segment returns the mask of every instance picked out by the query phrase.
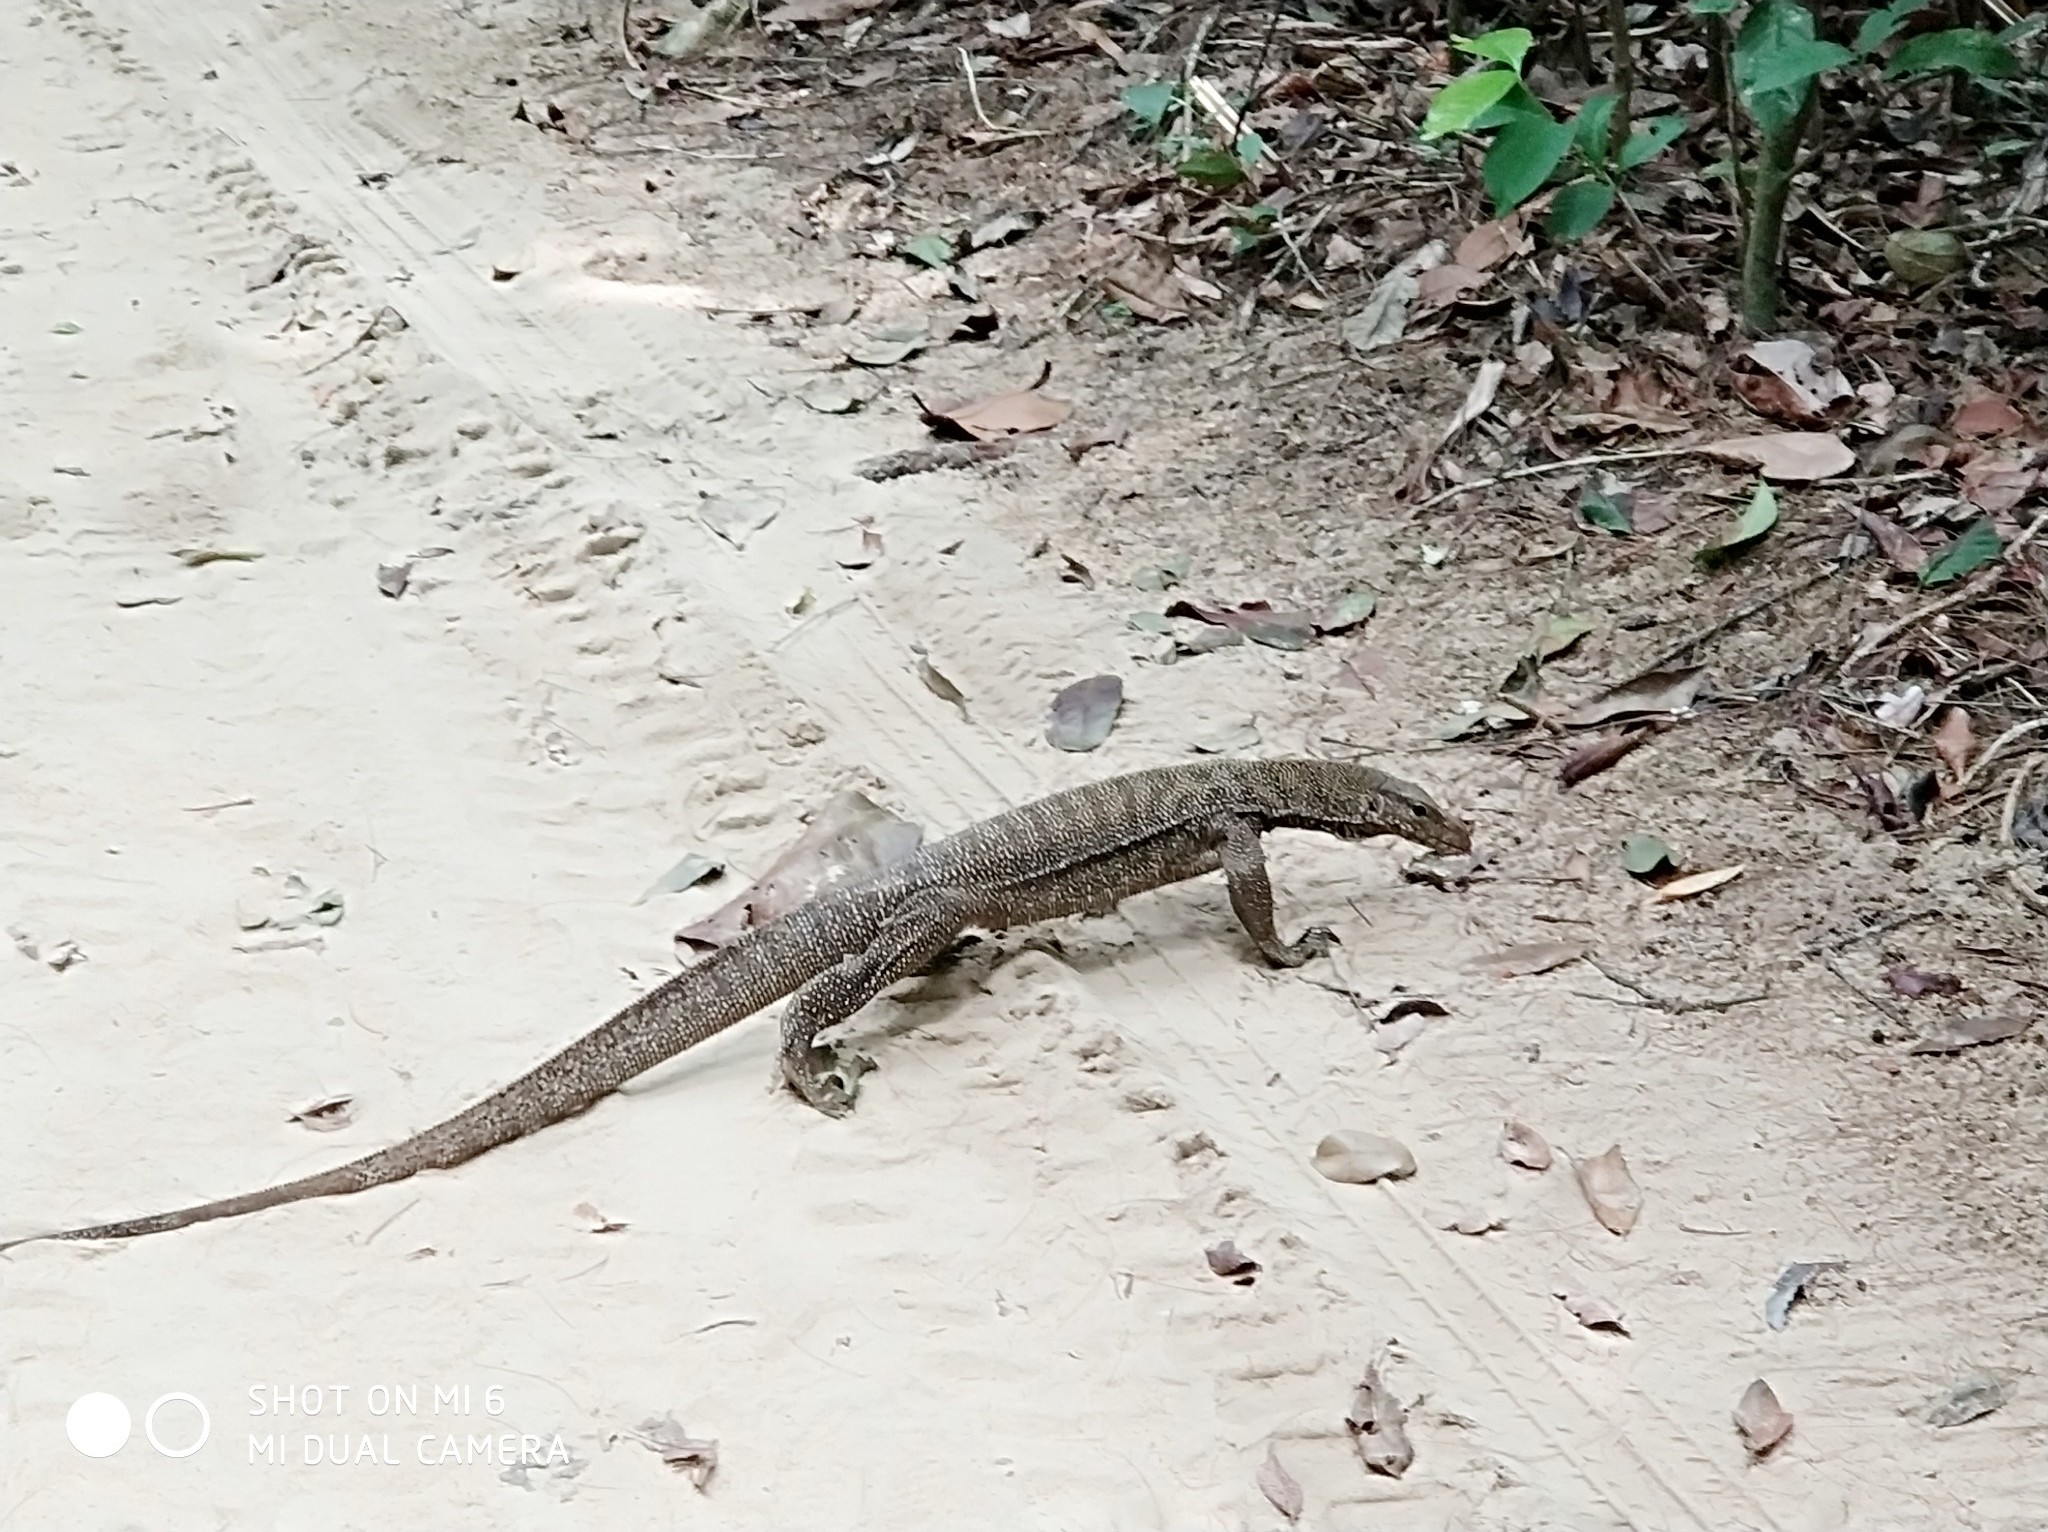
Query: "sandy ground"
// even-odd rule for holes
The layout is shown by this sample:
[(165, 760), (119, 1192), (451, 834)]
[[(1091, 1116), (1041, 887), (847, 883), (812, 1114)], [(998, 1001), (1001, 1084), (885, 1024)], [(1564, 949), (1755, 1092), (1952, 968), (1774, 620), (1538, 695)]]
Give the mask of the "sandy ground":
[[(1251, 964), (1216, 885), (1152, 895), (1116, 917), (986, 949), (863, 1018), (883, 1065), (852, 1120), (828, 1123), (767, 1087), (774, 1028), (758, 1022), (656, 1072), (583, 1118), (443, 1176), (116, 1247), (27, 1246), (0, 1259), (0, 1527), (807, 1527), (1277, 1528), (1253, 1475), (1272, 1448), (1327, 1528), (2040, 1528), (2039, 1282), (1844, 1145), (1821, 1053), (1726, 1047), (1710, 1014), (1679, 1026), (1583, 998), (1569, 975), (1497, 980), (1472, 960), (1546, 928), (1399, 878), (1399, 854), (1300, 839), (1275, 850), (1285, 914), (1338, 928), (1335, 970), (1276, 976)], [(1137, 666), (1118, 604), (1047, 573), (1028, 499), (967, 475), (866, 484), (847, 471), (875, 438), (785, 397), (807, 373), (774, 330), (705, 313), (799, 278), (745, 228), (695, 240), (672, 210), (466, 98), (528, 11), (477, 5), (435, 14), (41, 2), (2, 9), (0, 521), (5, 921), (36, 954), (0, 964), (0, 1235), (160, 1209), (312, 1170), (404, 1136), (516, 1073), (673, 968), (670, 934), (725, 891), (635, 899), (688, 848), (758, 871), (837, 787), (857, 784), (938, 831), (1087, 776), (1180, 757), (1190, 724), (1225, 726), (1263, 695), (1266, 751), (1309, 750), (1346, 701), (1283, 656), (1243, 653), (1223, 668)], [(1594, 1224), (1568, 1174), (1510, 1171), (1495, 1144), (1509, 1114), (1576, 1156), (1623, 1144), (1648, 1205), (1625, 1241)], [(1110, 747), (1071, 759), (1038, 738), (1050, 690), (1103, 668), (1124, 673), (1133, 699)], [(1353, 1384), (1374, 1360), (1408, 1409), (1417, 1462), (1399, 1481), (1365, 1472), (1342, 1422)], [(1330, 1185), (1307, 1162), (1322, 1134), (1351, 1126), (1403, 1138), (1423, 1170), (1393, 1189)], [(1368, 1045), (1339, 977), (1366, 994), (1433, 993), (1451, 1012), (1391, 1061)], [(1517, 805), (1491, 766), (1387, 756), (1499, 833)], [(2014, 1402), (1975, 1426), (1937, 1433), (1911, 1412), (1974, 1367), (2018, 1379)], [(1798, 1422), (1771, 1460), (1749, 1463), (1728, 1416), (1753, 1377), (1767, 1376)], [(128, 1402), (136, 1439), (101, 1461), (65, 1445), (66, 1409), (95, 1389)], [(1774, 1333), (1759, 1308), (1785, 1262), (1827, 1257), (1851, 1269)], [(206, 1405), (210, 1439), (178, 1459), (142, 1440), (148, 1403), (176, 1391)], [(345, 902), (337, 925), (243, 930), (292, 874)], [(634, 1434), (664, 1418), (720, 1454), (703, 1495)], [(1583, 1330), (1551, 1293), (1590, 1289), (1627, 1310), (1630, 1337)], [(1203, 1248), (1227, 1237), (1264, 1265), (1249, 1288), (1212, 1276)], [(888, 554), (865, 572), (835, 563), (859, 517), (883, 529)], [(918, 642), (968, 691), (965, 717), (916, 681)], [(353, 1120), (315, 1133), (289, 1115), (343, 1095)], [(1479, 1239), (1442, 1226), (1477, 1204), (1507, 1220)], [(771, 521), (734, 547), (705, 513)], [(168, 1403), (157, 1434), (177, 1448), (197, 1415)], [(411, 559), (404, 595), (379, 593), (378, 566)], [(187, 567), (181, 548), (262, 555)]]

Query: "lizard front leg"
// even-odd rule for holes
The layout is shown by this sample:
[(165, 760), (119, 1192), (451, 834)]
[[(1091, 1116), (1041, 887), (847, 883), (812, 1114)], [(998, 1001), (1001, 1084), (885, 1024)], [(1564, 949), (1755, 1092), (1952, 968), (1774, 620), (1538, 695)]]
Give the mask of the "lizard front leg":
[(910, 895), (882, 927), (866, 950), (841, 960), (800, 987), (785, 1009), (781, 1024), (780, 1069), (786, 1083), (813, 1106), (831, 1116), (844, 1116), (853, 1106), (859, 1075), (872, 1066), (872, 1062), (816, 1043), (817, 1033), (852, 1016), (891, 984), (925, 970), (974, 922), (976, 910), (972, 897), (957, 890), (928, 890)]
[(1298, 967), (1315, 958), (1327, 955), (1336, 938), (1324, 927), (1310, 928), (1292, 945), (1281, 940), (1276, 930), (1272, 892), (1259, 831), (1254, 822), (1233, 817), (1225, 822), (1221, 858), (1232, 909), (1266, 961), (1283, 969)]

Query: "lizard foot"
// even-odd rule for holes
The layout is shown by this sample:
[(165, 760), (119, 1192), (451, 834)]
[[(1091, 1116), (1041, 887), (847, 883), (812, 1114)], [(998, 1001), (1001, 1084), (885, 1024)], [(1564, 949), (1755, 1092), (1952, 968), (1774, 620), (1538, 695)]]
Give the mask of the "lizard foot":
[(875, 1067), (872, 1059), (857, 1053), (814, 1045), (796, 1058), (786, 1054), (780, 1059), (784, 1082), (809, 1104), (826, 1115), (837, 1118), (847, 1116), (854, 1106), (860, 1078)]
[(1313, 927), (1305, 931), (1301, 938), (1290, 946), (1283, 948), (1270, 959), (1278, 966), (1285, 968), (1297, 968), (1315, 959), (1326, 957), (1338, 940), (1329, 928)]

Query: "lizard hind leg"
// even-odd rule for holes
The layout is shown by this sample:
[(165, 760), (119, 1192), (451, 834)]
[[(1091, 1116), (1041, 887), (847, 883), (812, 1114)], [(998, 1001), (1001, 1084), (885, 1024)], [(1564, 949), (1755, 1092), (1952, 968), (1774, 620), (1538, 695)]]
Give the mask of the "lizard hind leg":
[(1249, 820), (1233, 818), (1225, 824), (1221, 859), (1232, 909), (1264, 958), (1276, 967), (1294, 968), (1327, 954), (1335, 941), (1333, 933), (1322, 927), (1309, 928), (1295, 943), (1283, 942), (1276, 929), (1272, 891), (1258, 828)]
[(779, 1062), (782, 1079), (809, 1104), (830, 1116), (844, 1116), (853, 1106), (859, 1076), (873, 1066), (871, 1061), (817, 1043), (817, 1033), (851, 1017), (891, 984), (925, 970), (977, 920), (975, 901), (962, 891), (940, 889), (915, 892), (889, 917), (866, 950), (843, 959), (798, 988), (782, 1015)]

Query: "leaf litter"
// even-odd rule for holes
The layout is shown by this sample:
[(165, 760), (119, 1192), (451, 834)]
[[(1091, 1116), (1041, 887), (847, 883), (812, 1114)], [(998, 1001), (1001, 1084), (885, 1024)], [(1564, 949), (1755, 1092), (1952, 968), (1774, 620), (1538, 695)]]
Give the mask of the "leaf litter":
[(1600, 1155), (1577, 1161), (1574, 1166), (1575, 1178), (1589, 1207), (1602, 1226), (1618, 1236), (1625, 1236), (1635, 1227), (1643, 1207), (1643, 1195), (1630, 1170), (1618, 1143)]
[(1750, 1383), (1733, 1412), (1734, 1423), (1746, 1449), (1752, 1457), (1761, 1458), (1773, 1450), (1791, 1431), (1794, 1417), (1784, 1408), (1767, 1382), (1759, 1378)]
[(1344, 1421), (1367, 1470), (1394, 1478), (1402, 1478), (1414, 1461), (1414, 1451), (1405, 1429), (1407, 1411), (1384, 1384), (1377, 1365), (1368, 1365), (1355, 1391)]

